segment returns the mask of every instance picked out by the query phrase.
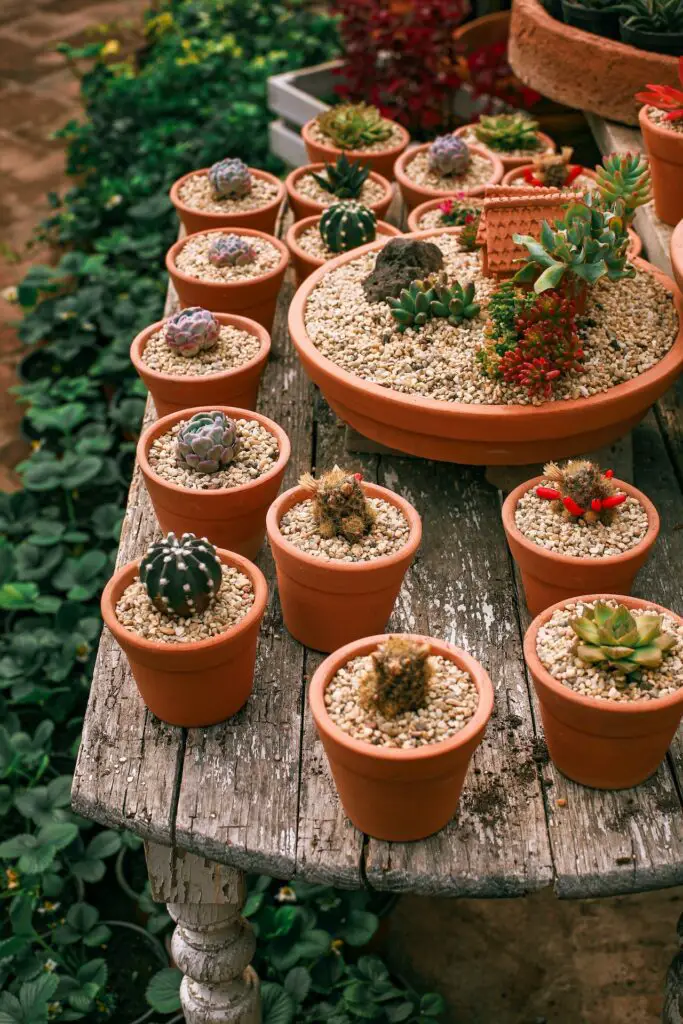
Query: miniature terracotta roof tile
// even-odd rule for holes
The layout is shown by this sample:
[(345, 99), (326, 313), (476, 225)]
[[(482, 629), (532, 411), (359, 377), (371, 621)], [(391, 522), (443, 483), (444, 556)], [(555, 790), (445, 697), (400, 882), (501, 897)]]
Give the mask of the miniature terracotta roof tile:
[(486, 273), (497, 276), (513, 275), (519, 268), (518, 260), (525, 254), (526, 249), (512, 242), (512, 235), (516, 233), (528, 235), (538, 238), (543, 221), (557, 219), (568, 202), (581, 197), (551, 188), (531, 186), (492, 186), (486, 189), (477, 238), (478, 244), (486, 250)]

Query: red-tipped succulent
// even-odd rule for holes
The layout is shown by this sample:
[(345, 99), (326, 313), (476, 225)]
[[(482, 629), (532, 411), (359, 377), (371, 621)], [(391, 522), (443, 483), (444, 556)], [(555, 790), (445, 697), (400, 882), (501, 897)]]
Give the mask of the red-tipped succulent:
[[(654, 107), (664, 112), (664, 120), (675, 121), (683, 120), (683, 90), (672, 86), (647, 83), (646, 90), (635, 95), (636, 99), (644, 104)], [(683, 55), (679, 59), (678, 73), (680, 82), (683, 87)]]

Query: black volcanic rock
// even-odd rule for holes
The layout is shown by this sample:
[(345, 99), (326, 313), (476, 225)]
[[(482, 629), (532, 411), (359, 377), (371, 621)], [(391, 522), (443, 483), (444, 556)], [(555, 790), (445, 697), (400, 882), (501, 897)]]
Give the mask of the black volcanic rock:
[(379, 302), (390, 297), (398, 298), (401, 290), (408, 287), (412, 281), (425, 278), (443, 268), (443, 255), (439, 247), (430, 242), (396, 237), (391, 239), (379, 253), (374, 269), (361, 285), (369, 302)]

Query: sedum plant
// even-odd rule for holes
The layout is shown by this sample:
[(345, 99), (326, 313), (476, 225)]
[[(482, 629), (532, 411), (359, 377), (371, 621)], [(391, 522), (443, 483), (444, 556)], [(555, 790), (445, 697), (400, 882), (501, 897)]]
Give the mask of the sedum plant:
[(602, 471), (598, 465), (588, 460), (579, 459), (567, 461), (562, 468), (552, 461), (544, 467), (543, 477), (555, 486), (540, 486), (536, 488), (536, 495), (541, 498), (552, 501), (555, 509), (569, 519), (579, 519), (590, 525), (600, 522), (605, 525), (612, 523), (616, 514), (616, 508), (626, 500), (626, 494), (619, 494), (613, 480), (613, 470)]
[(340, 149), (351, 150), (367, 148), (390, 139), (393, 133), (391, 124), (383, 118), (377, 107), (361, 102), (340, 104), (318, 115), (316, 121), (320, 131)]
[(428, 162), (430, 169), (439, 175), (445, 177), (465, 174), (470, 164), (470, 152), (466, 140), (454, 134), (437, 136), (428, 149)]
[(201, 307), (189, 307), (178, 312), (168, 319), (166, 325), (165, 340), (170, 349), (185, 357), (191, 358), (200, 352), (214, 348), (218, 341), (220, 334), (220, 324), (214, 314)]
[(314, 518), (319, 535), (325, 540), (339, 535), (352, 544), (359, 541), (370, 532), (375, 521), (375, 512), (365, 495), (361, 485), (362, 477), (360, 473), (350, 473), (336, 466), (317, 480), (309, 473), (302, 475), (299, 485), (311, 494)]
[(662, 629), (662, 616), (649, 612), (632, 614), (624, 604), (614, 608), (598, 600), (592, 609), (586, 608), (583, 615), (570, 620), (570, 625), (578, 639), (575, 649), (576, 656), (586, 664), (614, 671), (625, 678), (623, 685), (640, 680), (642, 669), (656, 669), (661, 666), (664, 654), (676, 645), (676, 637)]
[(424, 705), (433, 671), (429, 660), (430, 650), (428, 643), (420, 643), (400, 635), (388, 637), (372, 654), (372, 666), (361, 682), (360, 694), (362, 703), (369, 709), (377, 710), (387, 718), (394, 718), (404, 713), (417, 711)]
[(162, 540), (152, 544), (140, 563), (139, 576), (153, 605), (162, 613), (184, 618), (200, 614), (212, 604), (221, 588), (222, 580), (222, 568), (215, 546), (205, 538), (198, 539), (193, 533), (185, 533), (179, 540), (172, 531)]
[(604, 204), (613, 206), (619, 201), (623, 202), (626, 221), (630, 225), (637, 208), (651, 200), (649, 163), (641, 154), (621, 153), (613, 153), (603, 157), (602, 166), (597, 168), (597, 189)]
[[(645, 91), (635, 94), (635, 99), (646, 105), (651, 106), (663, 112), (665, 121), (675, 122), (683, 120), (683, 90), (669, 85), (648, 84)], [(680, 56), (678, 67), (678, 74), (680, 83), (683, 88), (683, 56)]]
[(213, 164), (209, 170), (208, 177), (215, 199), (242, 198), (252, 190), (253, 184), (252, 175), (249, 168), (242, 160), (235, 158), (226, 158)]
[(538, 123), (523, 112), (518, 111), (510, 114), (490, 115), (482, 115), (474, 128), (474, 133), (478, 141), (494, 150), (504, 152), (511, 152), (516, 150), (527, 151), (538, 150), (541, 146), (541, 142), (537, 134), (538, 128)]
[(322, 213), (319, 223), (319, 229), (321, 237), (326, 246), (334, 252), (345, 252), (374, 240), (376, 236), (376, 217), (373, 211), (355, 200), (344, 200), (332, 204)]
[(358, 199), (365, 183), (370, 173), (370, 168), (363, 166), (357, 161), (350, 161), (344, 152), (342, 153), (334, 165), (326, 164), (324, 173), (320, 174), (313, 173), (312, 176), (322, 189), (330, 193), (339, 199)]
[(217, 235), (210, 245), (208, 252), (208, 259), (211, 264), (219, 268), (226, 267), (246, 266), (254, 262), (256, 258), (256, 251), (247, 237), (235, 234)]
[(212, 474), (224, 468), (232, 462), (238, 452), (240, 444), (235, 422), (220, 411), (205, 413), (198, 413), (180, 427), (177, 437), (176, 448), (176, 456), (179, 463), (199, 473)]

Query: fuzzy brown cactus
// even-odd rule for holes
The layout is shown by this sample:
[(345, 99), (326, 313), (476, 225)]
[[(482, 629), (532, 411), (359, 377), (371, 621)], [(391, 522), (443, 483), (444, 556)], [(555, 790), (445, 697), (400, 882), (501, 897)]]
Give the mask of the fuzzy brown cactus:
[(563, 147), (560, 153), (543, 153), (533, 159), (533, 168), (530, 172), (530, 177), (525, 175), (526, 180), (530, 183), (548, 187), (563, 188), (572, 182), (581, 173), (581, 168), (577, 166), (571, 168), (570, 163), (573, 151), (570, 147)]
[(615, 485), (612, 480), (613, 471), (609, 470), (604, 472), (596, 464), (586, 460), (571, 460), (561, 467), (554, 463), (547, 464), (544, 468), (544, 478), (554, 486), (549, 487), (541, 486), (536, 489), (537, 496), (552, 501), (555, 509), (569, 519), (581, 519), (588, 524), (600, 522), (604, 525), (609, 525), (614, 519), (617, 506), (626, 500), (626, 495), (618, 493)]
[(304, 474), (300, 480), (300, 485), (311, 493), (316, 524), (320, 536), (325, 539), (339, 535), (352, 544), (358, 542), (370, 531), (375, 520), (375, 512), (365, 496), (361, 485), (362, 475), (351, 473), (336, 466), (317, 480), (310, 474)]
[(399, 635), (389, 637), (372, 654), (372, 666), (362, 681), (360, 695), (362, 704), (369, 710), (377, 710), (387, 718), (394, 718), (404, 713), (418, 710), (424, 706), (433, 670), (429, 660), (430, 646)]

